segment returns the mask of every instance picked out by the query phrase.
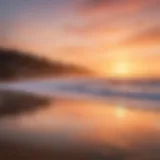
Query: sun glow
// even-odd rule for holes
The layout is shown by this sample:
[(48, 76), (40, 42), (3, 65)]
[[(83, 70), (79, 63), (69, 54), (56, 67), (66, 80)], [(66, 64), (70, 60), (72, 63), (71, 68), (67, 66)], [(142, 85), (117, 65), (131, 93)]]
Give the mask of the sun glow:
[(130, 63), (126, 61), (117, 61), (118, 62), (114, 62), (112, 65), (111, 70), (111, 76), (115, 78), (123, 78), (121, 79), (129, 78), (131, 75), (131, 70)]
[(127, 113), (126, 114), (126, 109), (122, 106), (117, 106), (116, 113), (117, 117), (122, 118), (124, 118), (125, 117)]
[(125, 76), (129, 74), (129, 65), (127, 63), (123, 62), (117, 62), (119, 63), (115, 64), (115, 74), (119, 75), (120, 76)]

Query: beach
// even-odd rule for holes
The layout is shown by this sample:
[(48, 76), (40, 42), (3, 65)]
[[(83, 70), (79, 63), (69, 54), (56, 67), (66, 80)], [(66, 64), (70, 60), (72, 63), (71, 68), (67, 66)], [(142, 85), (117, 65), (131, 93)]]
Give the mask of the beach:
[[(8, 160), (13, 159), (38, 159), (42, 160), (59, 159), (81, 159), (85, 160), (92, 159), (99, 160), (107, 159), (120, 160), (124, 159), (126, 160), (130, 159), (143, 160), (159, 160), (160, 158), (159, 152), (160, 140), (160, 113), (159, 108), (145, 109), (145, 106), (141, 107), (134, 107), (129, 106), (132, 102), (125, 105), (119, 102), (116, 106), (115, 103), (109, 103), (105, 100), (92, 98), (83, 98), (59, 96), (59, 94), (52, 96), (42, 96), (42, 94), (36, 94), (29, 92), (3, 90), (0, 94), (4, 96), (1, 99), (1, 106), (0, 110), (1, 114), (0, 123), (0, 159)], [(12, 97), (12, 103), (7, 103), (8, 97)], [(148, 103), (141, 103), (138, 105), (144, 105)], [(11, 109), (14, 105), (14, 111)], [(8, 108), (5, 110), (2, 108)]]

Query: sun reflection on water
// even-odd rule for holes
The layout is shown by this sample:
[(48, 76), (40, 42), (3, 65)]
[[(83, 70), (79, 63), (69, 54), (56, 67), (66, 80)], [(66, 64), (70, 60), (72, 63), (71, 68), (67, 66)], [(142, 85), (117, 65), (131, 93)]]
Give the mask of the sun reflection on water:
[(125, 110), (124, 106), (120, 105), (118, 107), (117, 105), (116, 112), (117, 117), (121, 118), (122, 119), (126, 117), (127, 113), (126, 108)]

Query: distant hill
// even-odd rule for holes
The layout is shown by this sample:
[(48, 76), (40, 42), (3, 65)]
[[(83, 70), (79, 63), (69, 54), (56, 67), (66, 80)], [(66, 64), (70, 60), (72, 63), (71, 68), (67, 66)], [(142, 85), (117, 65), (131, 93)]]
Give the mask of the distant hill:
[(30, 78), (38, 77), (55, 76), (74, 75), (85, 75), (89, 74), (89, 71), (86, 69), (72, 65), (67, 64), (63, 64), (59, 62), (55, 61), (50, 61), (46, 59), (36, 56), (22, 52), (14, 50), (4, 49), (0, 49), (0, 79), (1, 81), (10, 80), (16, 80)]

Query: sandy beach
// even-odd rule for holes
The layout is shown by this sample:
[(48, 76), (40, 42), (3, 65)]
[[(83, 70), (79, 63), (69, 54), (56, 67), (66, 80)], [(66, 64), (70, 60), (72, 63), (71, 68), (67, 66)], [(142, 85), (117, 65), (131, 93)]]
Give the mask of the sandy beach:
[(82, 100), (67, 98), (61, 98), (57, 97), (53, 98), (49, 98), (23, 92), (1, 91), (1, 102), (0, 113), (1, 117), (0, 122), (0, 159), (6, 160), (15, 159), (40, 159), (49, 160), (54, 158), (57, 159), (90, 159), (101, 160), (110, 158), (116, 160), (126, 159), (147, 160), (159, 160), (160, 156), (159, 154), (160, 138), (160, 122), (159, 124), (160, 113), (156, 111), (137, 109), (133, 109), (126, 106), (119, 106), (109, 105), (105, 102), (98, 100)]

